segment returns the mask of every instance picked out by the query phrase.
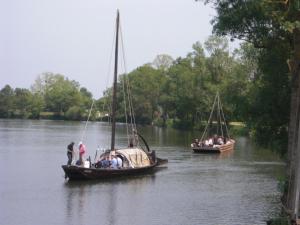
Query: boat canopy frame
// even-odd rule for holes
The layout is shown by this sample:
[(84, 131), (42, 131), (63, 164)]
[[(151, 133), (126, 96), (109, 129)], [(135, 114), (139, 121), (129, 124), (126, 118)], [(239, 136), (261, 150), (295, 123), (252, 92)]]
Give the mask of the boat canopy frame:
[[(208, 134), (210, 130), (213, 123), (213, 115), (215, 111), (216, 108), (217, 110), (216, 112), (217, 116), (217, 120), (216, 120), (218, 125), (217, 128), (217, 134), (219, 134), (219, 130), (221, 132), (221, 136), (224, 137), (226, 136), (227, 138), (231, 139), (229, 133), (224, 114), (221, 101), (220, 100), (219, 92), (217, 92), (215, 97), (214, 100), (213, 105), (211, 110), (210, 115), (203, 133), (202, 134), (200, 141), (201, 142), (203, 142), (204, 138), (208, 137), (207, 132)], [(223, 126), (226, 129), (224, 130), (223, 131)]]

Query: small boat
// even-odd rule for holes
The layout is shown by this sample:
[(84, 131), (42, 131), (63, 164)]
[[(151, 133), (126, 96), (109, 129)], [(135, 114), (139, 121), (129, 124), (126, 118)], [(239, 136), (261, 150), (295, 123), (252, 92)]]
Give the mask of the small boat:
[[(134, 118), (130, 120), (131, 122), (130, 126), (126, 122), (127, 128), (128, 146), (124, 148), (116, 149), (115, 144), (116, 118), (116, 109), (117, 85), (118, 63), (118, 57), (119, 21), (119, 11), (117, 12), (116, 27), (115, 58), (114, 76), (111, 119), (112, 132), (111, 133), (111, 148), (101, 154), (97, 157), (97, 152), (96, 150), (95, 162), (92, 163), (89, 156), (89, 160), (84, 162), (83, 165), (61, 165), (65, 173), (65, 178), (69, 178), (69, 180), (96, 179), (104, 179), (141, 174), (151, 173), (156, 171), (155, 168), (168, 162), (168, 160), (156, 157), (155, 151), (150, 149), (146, 141), (137, 131)], [(128, 107), (130, 117), (134, 115), (132, 104), (131, 94), (128, 94), (125, 99), (129, 99)], [(128, 131), (131, 127), (131, 134), (128, 136)], [(142, 141), (144, 144), (144, 148), (142, 148)], [(115, 164), (112, 165), (113, 160), (115, 160)], [(128, 86), (125, 90), (129, 90)]]
[[(215, 97), (211, 112), (206, 126), (202, 135), (200, 139), (195, 139), (191, 146), (194, 153), (220, 153), (234, 150), (235, 140), (230, 137), (224, 114), (218, 92)], [(214, 121), (213, 115), (216, 115)]]

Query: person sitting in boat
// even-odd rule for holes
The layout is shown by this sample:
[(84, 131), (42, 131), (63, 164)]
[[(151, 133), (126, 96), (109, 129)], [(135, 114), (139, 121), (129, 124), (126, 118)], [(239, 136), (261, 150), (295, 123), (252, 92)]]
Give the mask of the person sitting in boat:
[(73, 156), (74, 148), (74, 142), (71, 142), (67, 147), (67, 154), (68, 160), (67, 165), (71, 165)]
[(217, 139), (219, 140), (217, 141), (219, 145), (223, 145), (224, 143), (223, 138), (221, 136)]
[(205, 139), (204, 145), (207, 146), (213, 146), (213, 140), (214, 139), (210, 138), (206, 140)]
[(117, 156), (112, 156), (111, 164), (111, 168), (114, 169), (119, 169), (121, 168), (123, 163), (121, 158)]
[(108, 157), (107, 157), (101, 161), (101, 167), (104, 168), (109, 168), (110, 166), (111, 161), (110, 161)]
[(117, 158), (116, 156), (112, 156), (110, 168), (115, 169), (116, 169), (118, 168), (117, 163), (118, 165)]
[(199, 140), (197, 139), (195, 139), (193, 143), (192, 142), (191, 147), (199, 147)]
[(110, 161), (108, 157), (107, 157), (100, 159), (96, 164), (95, 162), (95, 167), (98, 168), (109, 168), (110, 166)]
[(213, 145), (218, 145), (219, 144), (218, 141), (218, 135), (215, 134), (213, 137)]
[(85, 145), (81, 142), (79, 142), (79, 157), (80, 165), (83, 165), (83, 155), (85, 154), (86, 150), (86, 149)]
[(120, 168), (123, 166), (123, 161), (121, 157), (119, 156), (117, 156), (117, 167)]

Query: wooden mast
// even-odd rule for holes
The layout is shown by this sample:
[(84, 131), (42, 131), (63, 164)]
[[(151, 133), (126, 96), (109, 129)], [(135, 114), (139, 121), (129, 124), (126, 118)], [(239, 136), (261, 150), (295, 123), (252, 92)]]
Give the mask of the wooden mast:
[(116, 27), (116, 34), (115, 53), (115, 58), (114, 71), (114, 75), (113, 92), (112, 111), (112, 125), (111, 144), (111, 151), (115, 150), (115, 132), (116, 122), (115, 118), (116, 114), (116, 102), (117, 82), (118, 64), (118, 45), (119, 27), (119, 10), (117, 10)]

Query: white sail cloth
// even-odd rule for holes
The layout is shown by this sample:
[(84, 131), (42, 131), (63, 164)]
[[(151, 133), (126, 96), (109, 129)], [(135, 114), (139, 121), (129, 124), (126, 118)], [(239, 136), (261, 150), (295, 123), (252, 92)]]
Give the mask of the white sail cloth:
[(150, 160), (147, 154), (142, 150), (138, 148), (127, 148), (125, 149), (120, 149), (116, 150), (116, 153), (121, 155), (125, 157), (129, 161), (131, 166), (134, 168), (149, 166), (150, 164)]

